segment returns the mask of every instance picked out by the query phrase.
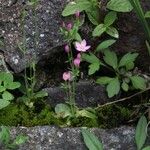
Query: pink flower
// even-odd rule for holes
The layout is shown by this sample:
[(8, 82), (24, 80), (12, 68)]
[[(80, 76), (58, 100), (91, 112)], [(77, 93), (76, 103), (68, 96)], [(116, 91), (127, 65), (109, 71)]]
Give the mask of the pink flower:
[(79, 58), (75, 58), (73, 62), (76, 67), (79, 67), (80, 65), (81, 60)]
[(69, 53), (70, 49), (69, 45), (65, 45), (65, 47), (64, 48), (66, 53)]
[(71, 24), (73, 23), (69, 23), (68, 25), (67, 23), (67, 30), (70, 31), (71, 30), (73, 25)]
[(75, 46), (76, 50), (83, 52), (85, 52), (90, 49), (91, 46), (87, 46), (87, 43), (85, 39), (83, 41), (79, 42), (75, 42)]
[(77, 58), (81, 59), (81, 54), (79, 52), (77, 55)]
[(75, 14), (76, 18), (79, 18), (80, 16), (80, 11), (77, 11)]
[(66, 80), (70, 81), (71, 79), (71, 74), (68, 70), (68, 72), (64, 72), (63, 75), (63, 80), (68, 81)]

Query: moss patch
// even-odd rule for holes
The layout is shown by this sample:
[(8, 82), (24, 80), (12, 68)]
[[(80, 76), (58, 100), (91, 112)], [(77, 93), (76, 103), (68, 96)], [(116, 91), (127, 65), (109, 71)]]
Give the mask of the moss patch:
[[(51, 125), (66, 126), (67, 121), (65, 120), (67, 119), (58, 119), (55, 114), (52, 108), (43, 102), (39, 104), (37, 104), (33, 109), (29, 108), (22, 104), (17, 104), (19, 105), (13, 104), (9, 105), (9, 106), (2, 110), (0, 110), (0, 125), (13, 126), (19, 126), (17, 125), (30, 127), (33, 126)], [(122, 124), (125, 124), (130, 118), (130, 114), (133, 112), (127, 108), (117, 105), (112, 105), (101, 108), (100, 107), (96, 113), (98, 117), (98, 119), (90, 119), (85, 117), (81, 117), (77, 118), (71, 120), (71, 126), (76, 127), (86, 126), (87, 127), (94, 127), (109, 128), (116, 127)]]

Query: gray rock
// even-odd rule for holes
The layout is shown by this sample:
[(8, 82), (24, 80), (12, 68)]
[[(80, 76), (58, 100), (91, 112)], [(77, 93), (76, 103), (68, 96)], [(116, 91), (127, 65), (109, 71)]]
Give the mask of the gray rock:
[[(60, 128), (52, 126), (42, 126), (44, 127), (36, 126), (38, 127), (33, 127), (29, 128), (23, 127), (12, 128), (11, 131), (12, 136), (14, 137), (19, 134), (24, 134), (28, 136), (29, 138), (28, 142), (23, 145), (18, 149), (20, 150), (67, 150), (71, 149), (76, 150), (87, 150), (87, 149), (83, 141), (83, 137), (81, 135), (81, 128)], [(123, 126), (123, 127), (107, 130), (109, 129), (101, 129), (95, 128), (89, 129), (100, 139), (101, 139), (104, 146), (104, 150), (136, 150), (136, 146), (134, 140), (135, 129), (131, 127)]]
[[(13, 1), (11, 0), (7, 1), (1, 0), (0, 3), (0, 34), (4, 39), (5, 48), (1, 49), (4, 53), (6, 62), (10, 65), (15, 72), (19, 72), (23, 70), (26, 66), (26, 62), (34, 58), (36, 62), (38, 61), (44, 57), (54, 52), (56, 50), (53, 48), (60, 46), (64, 44), (62, 37), (60, 33), (60, 29), (62, 22), (61, 14), (62, 10), (67, 2), (67, 0), (56, 0), (52, 1), (44, 0), (40, 0), (35, 10), (36, 16), (36, 20), (34, 20), (33, 12), (33, 8), (27, 7), (27, 14), (25, 18), (25, 23), (23, 26), (22, 15), (23, 10), (24, 4), (23, 6), (22, 0)], [(22, 28), (24, 28), (25, 33), (26, 37), (27, 49), (25, 56), (24, 55), (18, 47), (23, 41), (23, 32)], [(40, 42), (38, 42), (38, 47), (35, 47), (35, 40)]]
[[(36, 12), (37, 20), (36, 19), (37, 28), (35, 28), (33, 13), (32, 9), (29, 6), (27, 9), (27, 15), (25, 19), (25, 25), (24, 25), (26, 37), (27, 47), (27, 51), (25, 57), (19, 49), (18, 46), (23, 40), (23, 36), (21, 16), (24, 5), (23, 4), (28, 0), (0, 0), (0, 35), (2, 35), (4, 39), (5, 46), (2, 50), (5, 56), (5, 60), (11, 67), (15, 72), (19, 72), (23, 70), (26, 66), (26, 62), (34, 58), (37, 63), (40, 60), (44, 60), (44, 58), (50, 55), (57, 51), (57, 52), (61, 50), (58, 46), (63, 46), (64, 42), (59, 30), (63, 20), (61, 16), (61, 13), (64, 7), (69, 0), (39, 0), (39, 3), (35, 11)], [(123, 14), (119, 14), (119, 18), (116, 24), (117, 28), (119, 29), (120, 37), (119, 41), (115, 44), (114, 49), (120, 53), (124, 53), (130, 51), (137, 51), (141, 52), (141, 56), (139, 58), (139, 63), (142, 67), (146, 67), (150, 64), (149, 59), (145, 45), (144, 40), (144, 36), (143, 31), (135, 14), (133, 13), (127, 13)], [(82, 29), (84, 37), (90, 41), (92, 40), (88, 24), (83, 26), (85, 27)], [(148, 0), (143, 0), (143, 5), (146, 10), (149, 10), (150, 5)], [(39, 41), (37, 49), (35, 45), (34, 39), (36, 34)], [(105, 15), (106, 12), (106, 6), (102, 6), (102, 10)], [(101, 5), (106, 5), (106, 1), (103, 0)], [(101, 42), (101, 38), (98, 42)], [(93, 45), (95, 47), (95, 41)]]
[[(93, 83), (88, 81), (81, 81), (77, 84), (76, 93), (76, 102), (77, 106), (82, 107), (95, 107), (99, 104), (103, 104), (107, 102), (108, 100), (107, 93), (105, 91), (105, 87)], [(54, 106), (59, 103), (63, 103), (65, 102), (67, 98), (65, 93), (63, 89), (59, 87), (50, 87), (52, 88), (43, 89), (48, 92), (49, 96), (48, 95), (47, 102), (52, 106)]]

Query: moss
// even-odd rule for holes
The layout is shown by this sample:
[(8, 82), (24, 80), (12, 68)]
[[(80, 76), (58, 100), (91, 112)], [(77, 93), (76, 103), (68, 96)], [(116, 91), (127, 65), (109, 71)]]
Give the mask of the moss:
[[(2, 110), (0, 110), (0, 125), (15, 126), (21, 125), (22, 126), (28, 126), (26, 127), (41, 125), (39, 126), (46, 125), (56, 125), (63, 126), (66, 124), (66, 120), (56, 118), (53, 109), (49, 106), (44, 103), (45, 102), (40, 102), (35, 105), (32, 109), (27, 107), (27, 106), (19, 104), (20, 105), (13, 104), (9, 105), (9, 106)], [(128, 108), (126, 108), (122, 106), (116, 105), (112, 105), (100, 108), (99, 109), (96, 113), (97, 113), (98, 119), (92, 119), (84, 117), (75, 118), (71, 120), (71, 126), (76, 127), (86, 126), (87, 127), (94, 127), (109, 128), (116, 127), (122, 124), (124, 124), (130, 119), (130, 115), (133, 111)]]
[(39, 112), (35, 111), (35, 109), (30, 109), (24, 105), (20, 105), (12, 104), (10, 105), (4, 109), (0, 111), (0, 125), (15, 126), (16, 126), (20, 125), (29, 127), (29, 126), (46, 125), (50, 125), (52, 124), (59, 125), (63, 124), (63, 121), (59, 120), (55, 117), (53, 112), (49, 106), (44, 106), (42, 110)]
[(99, 108), (98, 112), (98, 116), (99, 124), (101, 128), (110, 128), (120, 126), (118, 125), (123, 124), (130, 119), (130, 116), (132, 112), (133, 111), (128, 108), (121, 106), (117, 105), (113, 104), (115, 105), (104, 106), (106, 107)]

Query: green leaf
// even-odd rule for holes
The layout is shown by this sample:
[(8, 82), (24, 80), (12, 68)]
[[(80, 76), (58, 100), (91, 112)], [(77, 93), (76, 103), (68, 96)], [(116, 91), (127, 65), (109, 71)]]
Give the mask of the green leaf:
[(28, 137), (26, 136), (20, 135), (18, 136), (17, 136), (13, 143), (15, 145), (20, 145), (25, 143), (28, 139)]
[(13, 90), (20, 87), (22, 85), (18, 82), (11, 82), (9, 83), (4, 86), (8, 89)]
[(3, 81), (5, 82), (3, 83), (8, 83), (13, 82), (13, 75), (11, 73), (5, 72), (0, 72), (0, 80)]
[(134, 66), (134, 62), (133, 62), (126, 64), (126, 70), (132, 70), (133, 69), (135, 65)]
[(129, 86), (128, 85), (124, 80), (121, 86), (123, 90), (127, 92), (129, 90)]
[(103, 150), (103, 145), (99, 139), (93, 134), (89, 131), (84, 129), (82, 129), (82, 133), (84, 140), (84, 141), (86, 145), (89, 150)]
[(104, 24), (101, 24), (97, 26), (92, 33), (92, 34), (94, 37), (99, 36), (101, 36), (106, 30), (106, 28)]
[(88, 54), (84, 54), (86, 53), (82, 54), (82, 58), (83, 60), (88, 62), (92, 64), (95, 63), (100, 63), (99, 59), (93, 54), (92, 53)]
[(116, 53), (112, 51), (108, 50), (107, 50), (105, 51), (104, 52), (105, 56), (104, 57), (104, 61), (109, 65), (115, 69), (117, 69), (118, 65), (118, 59)]
[(99, 77), (96, 81), (96, 83), (104, 85), (109, 83), (115, 78), (105, 77)]
[(130, 77), (133, 87), (136, 89), (144, 90), (146, 87), (146, 83), (145, 79), (139, 76), (133, 76), (131, 77)]
[(36, 92), (34, 96), (36, 98), (43, 98), (49, 95), (48, 94), (46, 91), (38, 91), (40, 92)]
[(10, 138), (10, 133), (8, 128), (4, 126), (1, 126), (0, 137), (0, 142), (5, 144), (6, 146), (9, 142)]
[(10, 104), (10, 102), (4, 99), (0, 99), (0, 109), (2, 109), (6, 107)]
[(112, 11), (108, 13), (104, 19), (104, 23), (106, 27), (108, 27), (114, 23), (117, 18), (117, 13), (113, 11)]
[(150, 11), (147, 11), (145, 14), (145, 18), (150, 18)]
[(68, 16), (74, 14), (78, 11), (83, 12), (81, 11), (87, 10), (90, 6), (91, 8), (91, 3), (87, 0), (78, 0), (75, 2), (70, 2), (65, 8), (62, 13), (62, 16), (65, 16), (63, 17)]
[(97, 63), (91, 63), (93, 64), (89, 65), (89, 68), (88, 75), (92, 75), (93, 74), (100, 69), (100, 63), (99, 62)]
[(116, 28), (112, 27), (108, 27), (106, 30), (106, 33), (115, 38), (119, 38), (119, 34)]
[(5, 87), (0, 85), (0, 92), (2, 92), (6, 90), (6, 88)]
[(108, 48), (116, 42), (116, 40), (110, 39), (111, 40), (106, 40), (99, 44), (96, 49), (96, 52), (99, 52), (100, 51)]
[(107, 89), (108, 97), (110, 98), (118, 94), (120, 90), (120, 83), (118, 78), (113, 79), (112, 82), (111, 80), (107, 86), (106, 91)]
[(14, 96), (10, 93), (8, 91), (4, 91), (2, 95), (2, 98), (7, 101), (13, 100), (14, 98)]
[(86, 10), (86, 15), (87, 13), (88, 18), (91, 22), (91, 23), (95, 25), (99, 25), (100, 20), (100, 16), (99, 9), (97, 6), (93, 6), (93, 7), (88, 8), (88, 10)]
[(138, 150), (141, 150), (142, 146), (143, 147), (146, 140), (147, 132), (146, 134), (147, 120), (145, 116), (142, 116), (138, 122), (136, 129), (135, 139), (137, 147)]
[(57, 104), (55, 108), (55, 113), (60, 117), (65, 118), (69, 116), (72, 116), (70, 107), (68, 105), (64, 104)]
[(119, 67), (125, 66), (130, 63), (133, 63), (136, 59), (139, 54), (138, 53), (134, 53), (128, 52), (130, 53), (125, 54), (122, 58), (119, 63)]
[(107, 4), (107, 8), (114, 11), (121, 12), (130, 12), (133, 8), (129, 1), (130, 0), (110, 0)]
[(150, 56), (150, 45), (148, 41), (146, 41), (146, 46), (149, 54)]
[(150, 146), (148, 146), (142, 149), (143, 150), (150, 150)]
[(77, 111), (77, 115), (80, 116), (89, 118), (94, 119), (98, 118), (97, 117), (95, 114), (84, 109), (83, 110)]

